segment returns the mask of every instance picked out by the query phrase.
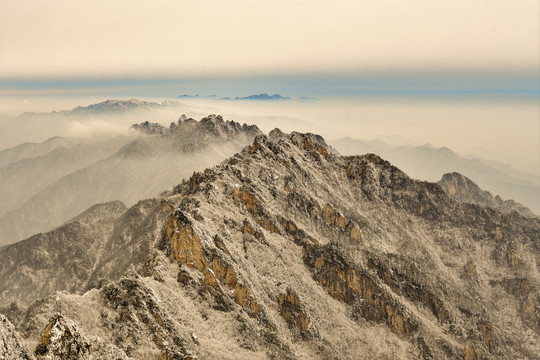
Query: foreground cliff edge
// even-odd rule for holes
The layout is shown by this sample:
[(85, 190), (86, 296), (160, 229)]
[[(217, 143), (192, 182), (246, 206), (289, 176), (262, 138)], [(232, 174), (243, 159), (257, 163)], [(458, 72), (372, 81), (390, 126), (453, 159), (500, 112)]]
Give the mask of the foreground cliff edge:
[[(438, 184), (416, 181), (374, 154), (340, 157), (321, 137), (311, 134), (284, 134), (276, 129), (267, 136), (257, 135), (252, 145), (215, 167), (200, 172), (157, 199), (143, 200), (126, 211), (121, 202), (99, 205), (58, 230), (60, 235), (43, 234), (42, 243), (71, 244), (64, 253), (71, 274), (68, 283), (50, 287), (66, 277), (44, 247), (28, 256), (27, 270), (17, 284), (31, 283), (38, 293), (32, 294), (5, 283), (6, 271), (1, 274), (3, 309), (19, 333), (0, 347), (7, 358), (23, 355), (29, 358), (96, 359), (104, 358), (219, 359), (332, 359), (385, 358), (424, 359), (540, 358), (539, 256), (540, 220), (450, 199)], [(0, 330), (11, 335), (15, 331), (6, 318)], [(32, 299), (57, 289), (66, 290), (31, 303)], [(0, 252), (3, 257), (18, 248), (14, 245)], [(2, 260), (3, 272), (10, 265)]]

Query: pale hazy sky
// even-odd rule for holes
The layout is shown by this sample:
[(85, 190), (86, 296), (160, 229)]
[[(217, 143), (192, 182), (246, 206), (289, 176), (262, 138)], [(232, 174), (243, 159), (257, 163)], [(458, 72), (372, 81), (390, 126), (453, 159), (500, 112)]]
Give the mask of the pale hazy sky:
[(251, 74), (345, 73), (421, 71), (480, 71), (537, 73), (540, 60), (540, 0), (319, 0), (254, 1), (246, 0), (92, 0), (0, 0), (0, 78), (143, 76), (205, 76)]

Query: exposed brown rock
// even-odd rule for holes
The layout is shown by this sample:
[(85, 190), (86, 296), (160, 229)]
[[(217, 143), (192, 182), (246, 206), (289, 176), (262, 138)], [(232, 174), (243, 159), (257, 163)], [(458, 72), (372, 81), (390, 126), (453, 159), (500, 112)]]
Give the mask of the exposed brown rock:
[(184, 269), (181, 269), (178, 273), (177, 277), (177, 281), (182, 284), (185, 285), (193, 284), (196, 282), (190, 274), (189, 272)]
[(359, 226), (354, 222), (345, 218), (345, 216), (335, 209), (331, 204), (327, 203), (321, 208), (319, 204), (313, 199), (307, 196), (294, 191), (288, 194), (288, 203), (296, 208), (300, 211), (309, 215), (313, 219), (322, 219), (324, 223), (346, 233), (351, 239), (359, 242), (363, 242), (362, 234)]
[(476, 348), (472, 345), (470, 343), (466, 343), (464, 349), (464, 354), (463, 359), (466, 360), (479, 360), (484, 359), (482, 351), (480, 349)]
[[(537, 314), (536, 316), (537, 311), (536, 306), (532, 298), (528, 298), (522, 303), (521, 308), (522, 317), (527, 321), (531, 322), (532, 321), (537, 320)], [(539, 325), (537, 321), (537, 327), (539, 327), (540, 323)]]
[[(182, 264), (196, 269), (202, 273), (204, 277), (203, 283), (211, 293), (220, 302), (224, 295), (219, 282), (223, 282), (233, 290), (233, 297), (235, 302), (241, 306), (252, 311), (256, 314), (260, 312), (260, 305), (256, 302), (247, 286), (239, 282), (236, 272), (233, 267), (217, 255), (205, 255), (200, 238), (196, 231), (194, 230), (193, 223), (186, 214), (178, 210), (167, 219), (165, 233), (165, 242), (168, 246), (170, 258)], [(190, 282), (185, 274), (179, 275), (179, 282), (184, 283)]]
[(342, 214), (334, 210), (334, 208), (329, 204), (325, 204), (322, 209), (321, 214), (323, 220), (329, 225), (334, 225), (342, 229), (344, 229), (346, 225), (346, 221)]
[(519, 301), (520, 307), (519, 312), (524, 322), (533, 328), (533, 329), (540, 330), (540, 323), (537, 311), (537, 307), (533, 299), (534, 295), (532, 295), (533, 291), (530, 281), (526, 278), (506, 278), (501, 283), (501, 284), (507, 293), (512, 295)]
[(304, 260), (309, 267), (313, 269), (313, 275), (316, 281), (333, 297), (348, 304), (352, 304), (357, 298), (363, 301), (359, 311), (364, 319), (380, 322), (384, 321), (396, 332), (402, 334), (409, 334), (417, 330), (417, 325), (392, 298), (389, 294), (378, 285), (367, 275), (350, 266), (336, 250), (331, 247), (322, 247), (315, 245), (307, 246)]
[(35, 350), (35, 353), (39, 358), (43, 356), (49, 358), (54, 357), (67, 360), (75, 360), (80, 358), (85, 354), (89, 352), (90, 344), (87, 340), (83, 338), (74, 325), (60, 316), (55, 316), (49, 323), (42, 333), (39, 339), (38, 344)]
[(359, 242), (363, 242), (361, 231), (358, 225), (352, 222), (349, 222), (347, 225), (347, 229), (349, 233), (350, 238), (354, 240)]
[(247, 219), (244, 222), (242, 230), (243, 233), (251, 235), (260, 240), (265, 240), (264, 235), (262, 232), (258, 231), (251, 225)]
[(481, 335), (481, 338), (486, 347), (488, 348), (490, 352), (494, 351), (497, 345), (497, 341), (495, 337), (493, 326), (490, 324), (482, 322), (478, 324), (478, 328)]
[(319, 159), (321, 157), (328, 158), (330, 155), (329, 148), (323, 138), (317, 135), (311, 134), (301, 134), (294, 132), (290, 134), (290, 139), (293, 144), (299, 146), (315, 159)]
[(507, 278), (502, 281), (502, 285), (506, 292), (513, 295), (518, 299), (524, 299), (528, 297), (531, 290), (531, 286), (530, 281), (526, 278)]
[(495, 240), (498, 241), (502, 240), (504, 236), (503, 232), (501, 230), (498, 226), (495, 230)]
[(176, 216), (170, 216), (167, 221), (165, 230), (171, 250), (169, 255), (171, 259), (187, 266), (192, 267), (202, 272), (208, 268), (208, 263), (202, 252), (200, 238), (194, 230), (189, 220), (179, 211)]
[(509, 267), (512, 268), (513, 268), (519, 265), (520, 263), (521, 257), (517, 254), (516, 250), (512, 249), (513, 248), (508, 248), (506, 251), (507, 262)]
[(290, 289), (287, 289), (287, 292), (279, 295), (279, 299), (280, 313), (287, 323), (291, 331), (297, 336), (299, 336), (304, 339), (308, 339), (313, 337), (313, 330), (314, 328), (308, 316), (305, 311), (304, 307), (296, 293)]
[(221, 249), (223, 251), (230, 257), (232, 257), (232, 256), (225, 244), (223, 240), (216, 234), (214, 237), (214, 242), (217, 248)]
[(273, 221), (269, 216), (265, 210), (261, 201), (250, 191), (246, 189), (235, 186), (233, 196), (234, 201), (237, 206), (243, 204), (251, 214), (255, 216), (255, 219), (260, 226), (264, 229), (272, 233), (279, 233), (279, 231), (275, 225)]
[(477, 269), (476, 264), (471, 261), (469, 261), (464, 267), (465, 274), (469, 277), (473, 277), (476, 276), (477, 272)]

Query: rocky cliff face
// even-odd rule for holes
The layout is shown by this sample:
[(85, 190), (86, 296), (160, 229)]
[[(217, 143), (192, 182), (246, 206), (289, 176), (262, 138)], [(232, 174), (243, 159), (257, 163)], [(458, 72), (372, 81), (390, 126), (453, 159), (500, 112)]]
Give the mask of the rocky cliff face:
[(444, 174), (441, 179), (437, 182), (446, 193), (448, 196), (460, 201), (476, 204), (497, 209), (506, 213), (517, 212), (522, 215), (528, 217), (538, 217), (529, 209), (523, 205), (512, 200), (504, 200), (498, 195), (494, 196), (488, 191), (482, 190), (480, 187), (467, 177), (455, 172)]
[[(146, 201), (144, 214), (156, 214), (151, 222), (143, 216), (117, 221), (93, 277), (96, 288), (79, 295), (60, 292), (32, 304), (27, 310), (9, 313), (19, 332), (36, 357), (65, 358), (99, 358), (112, 353), (115, 358), (208, 359), (397, 359), (423, 359), (539, 358), (540, 310), (540, 277), (536, 269), (539, 260), (540, 220), (453, 200), (437, 184), (416, 181), (376, 155), (341, 157), (316, 135), (273, 131), (269, 137), (260, 135), (247, 147), (221, 164), (194, 174), (159, 199)], [(136, 206), (126, 213), (140, 211)]]

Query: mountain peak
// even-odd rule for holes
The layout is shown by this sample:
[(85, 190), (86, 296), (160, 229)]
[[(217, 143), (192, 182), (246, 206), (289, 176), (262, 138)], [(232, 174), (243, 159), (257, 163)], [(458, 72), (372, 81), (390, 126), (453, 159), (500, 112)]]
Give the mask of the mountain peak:
[(252, 95), (244, 97), (237, 97), (233, 99), (236, 100), (265, 100), (269, 101), (276, 100), (288, 100), (292, 99), (289, 97), (285, 97), (281, 95), (277, 94), (269, 95), (266, 93), (262, 93), (257, 95)]
[(305, 155), (308, 155), (316, 159), (322, 158), (327, 158), (338, 155), (337, 151), (331, 148), (319, 134), (293, 132), (290, 134), (286, 134), (275, 128), (268, 136), (262, 134), (255, 137), (253, 144), (249, 149), (249, 153), (259, 152), (264, 156), (269, 155), (274, 156), (279, 155), (291, 158), (295, 156), (289, 153), (291, 149), (292, 144)]
[(532, 211), (523, 205), (513, 200), (504, 200), (498, 195), (494, 196), (488, 191), (481, 189), (477, 184), (467, 177), (457, 172), (445, 173), (438, 183), (448, 196), (462, 202), (467, 202), (497, 209), (507, 213), (515, 211), (524, 216), (529, 217), (538, 217)]
[(109, 99), (100, 103), (93, 104), (86, 106), (80, 106), (68, 111), (62, 111), (62, 113), (72, 115), (99, 114), (120, 114), (131, 111), (147, 109), (155, 109), (181, 106), (181, 103), (174, 101), (151, 102), (138, 99), (123, 100), (115, 99)]
[(258, 127), (254, 125), (241, 124), (231, 120), (225, 121), (221, 115), (210, 114), (199, 121), (189, 118), (183, 114), (178, 121), (170, 124), (169, 128), (157, 123), (144, 122), (132, 125), (131, 128), (148, 135), (167, 135), (181, 137), (193, 136), (194, 138), (198, 138), (202, 141), (209, 136), (214, 136), (219, 138), (232, 140), (237, 139), (246, 139), (251, 138), (261, 133)]

